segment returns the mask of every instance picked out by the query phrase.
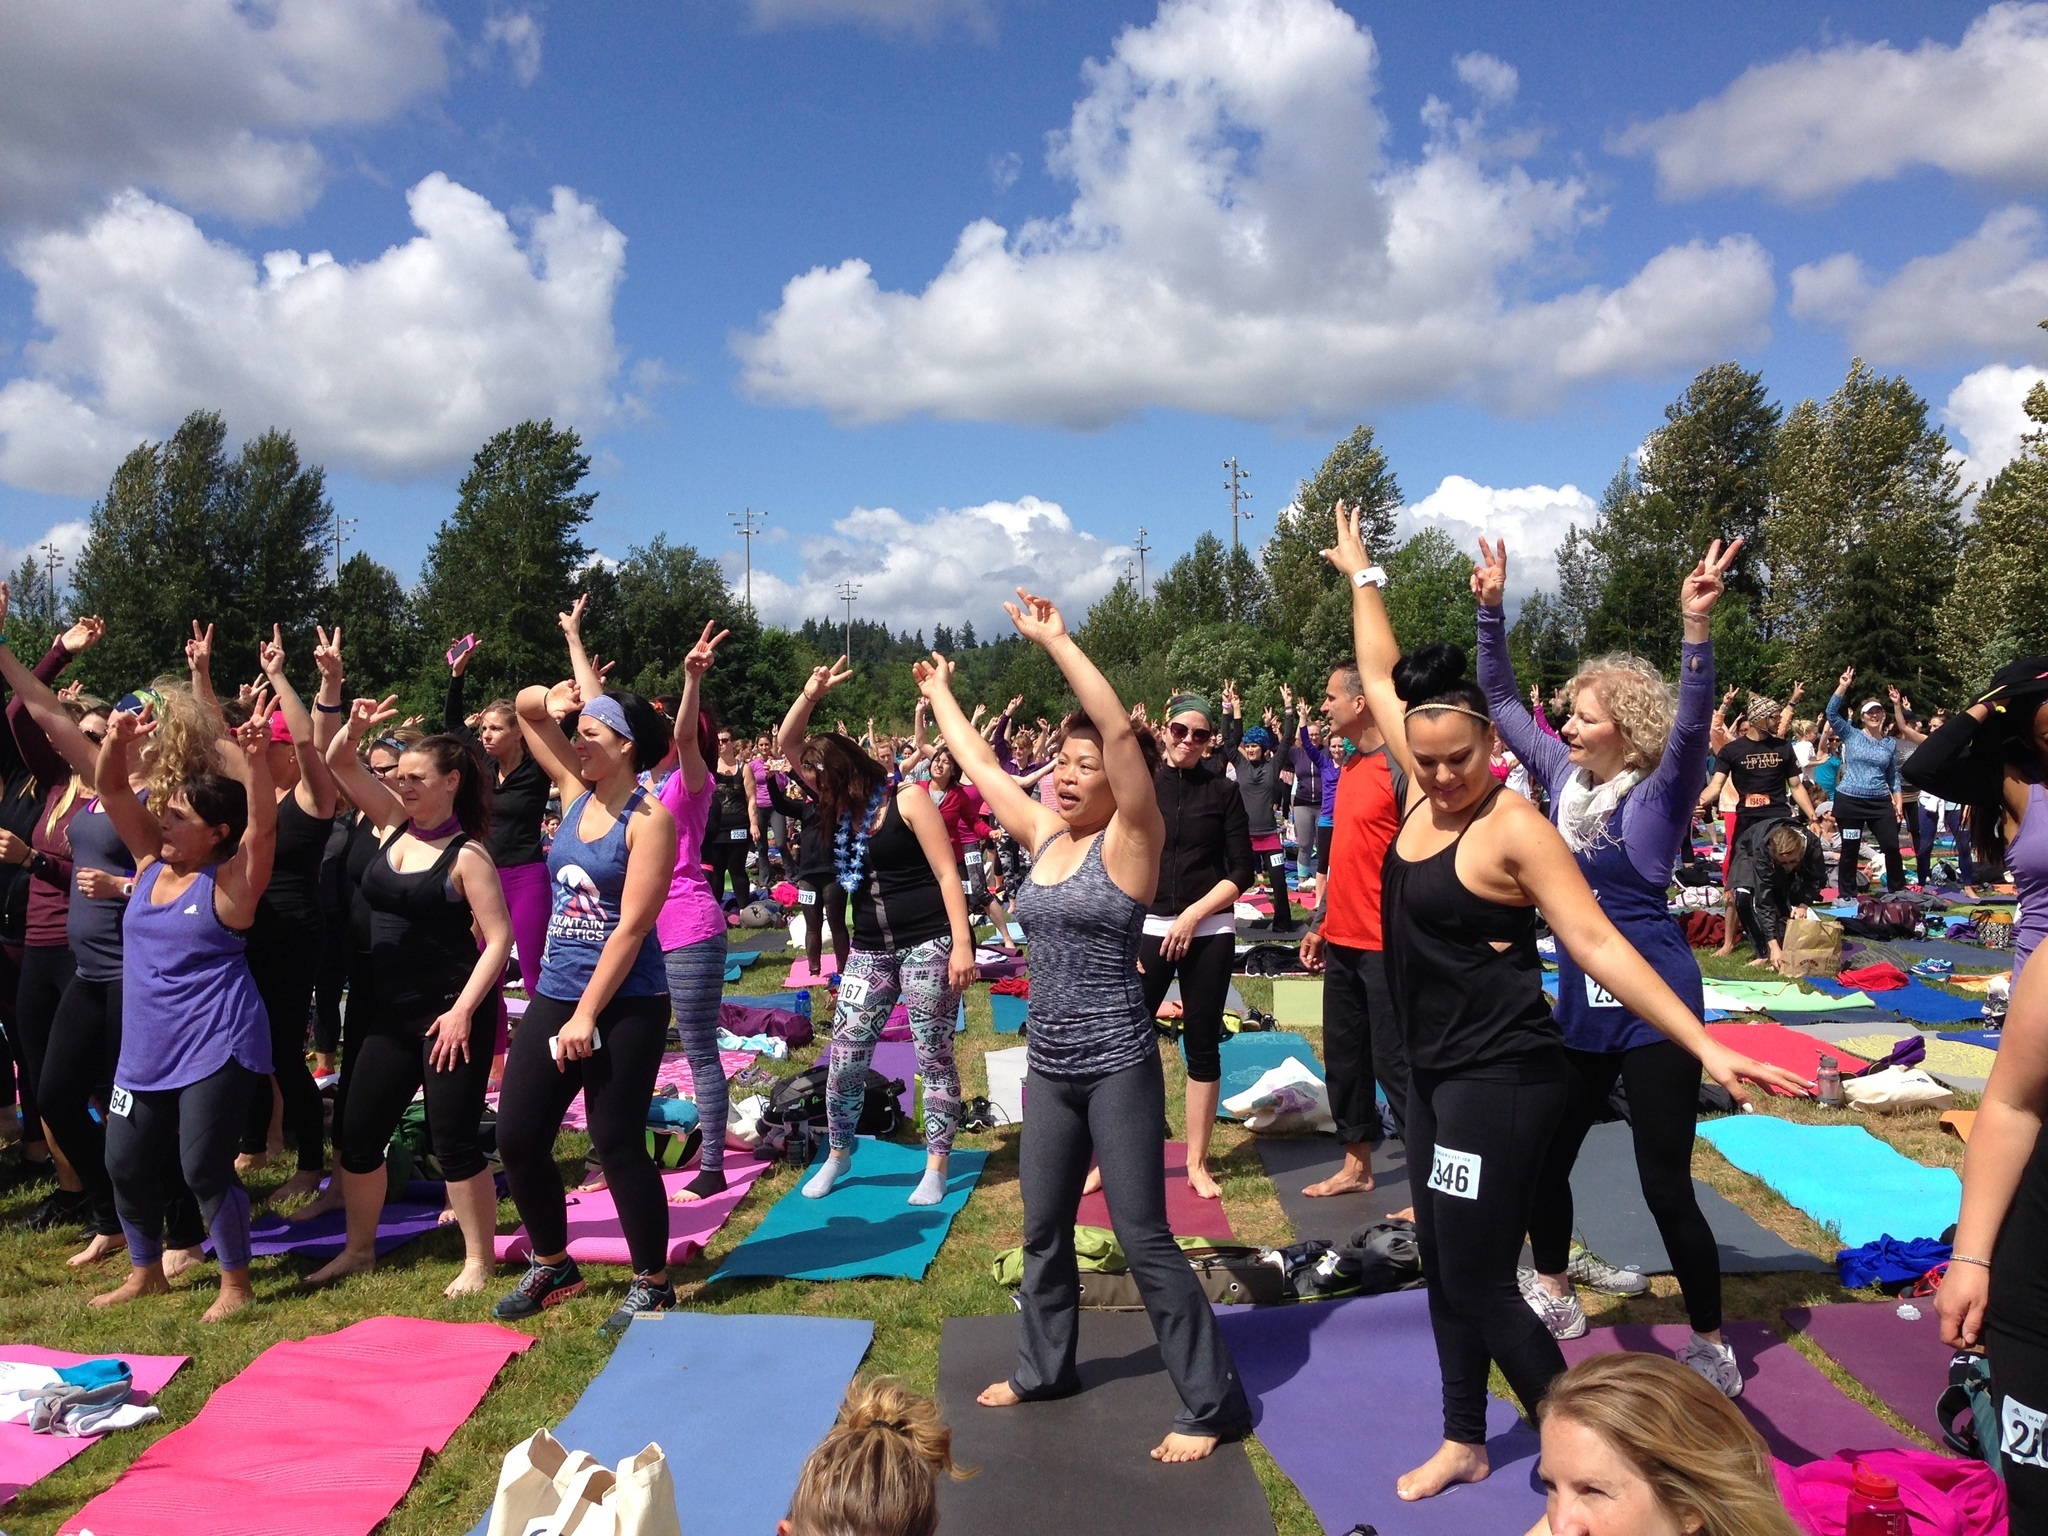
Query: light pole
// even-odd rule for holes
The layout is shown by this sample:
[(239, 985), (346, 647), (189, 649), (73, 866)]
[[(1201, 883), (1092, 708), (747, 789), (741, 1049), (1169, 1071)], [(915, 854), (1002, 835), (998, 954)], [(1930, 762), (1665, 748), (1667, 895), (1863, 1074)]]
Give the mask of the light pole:
[(741, 514), (733, 515), (730, 519), (745, 542), (745, 599), (747, 606), (751, 609), (751, 539), (762, 532), (767, 514), (754, 512), (751, 508), (745, 508)]
[(44, 557), (46, 569), (46, 596), (49, 620), (53, 623), (59, 618), (60, 608), (56, 572), (59, 566), (66, 564), (67, 560), (54, 541), (47, 541), (38, 548)]
[(1252, 499), (1252, 493), (1243, 487), (1243, 482), (1249, 478), (1248, 473), (1242, 470), (1237, 460), (1233, 457), (1225, 460), (1223, 465), (1229, 473), (1225, 486), (1231, 497), (1231, 513), (1233, 521), (1233, 550), (1240, 546), (1239, 527), (1240, 520), (1249, 520), (1253, 514), (1240, 510), (1240, 502)]
[(1147, 543), (1147, 530), (1141, 525), (1138, 530), (1138, 536), (1133, 548), (1138, 557), (1138, 575), (1141, 601), (1146, 597), (1146, 577), (1145, 558), (1151, 546)]
[(334, 551), (335, 571), (335, 580), (338, 586), (343, 560), (343, 544), (346, 531), (356, 525), (357, 519), (342, 517), (337, 510), (332, 519), (332, 539)]
[(844, 652), (850, 665), (851, 659), (850, 633), (851, 629), (851, 608), (861, 589), (859, 585), (850, 579), (841, 581), (836, 595), (845, 603), (845, 645)]

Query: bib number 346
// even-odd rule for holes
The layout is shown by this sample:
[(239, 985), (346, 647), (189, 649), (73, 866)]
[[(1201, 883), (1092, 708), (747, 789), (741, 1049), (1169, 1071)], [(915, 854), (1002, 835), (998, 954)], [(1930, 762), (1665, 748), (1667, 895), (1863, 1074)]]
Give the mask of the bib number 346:
[(1478, 1199), (1483, 1159), (1477, 1155), (1439, 1146), (1435, 1150), (1427, 1188), (1438, 1193), (1458, 1198)]

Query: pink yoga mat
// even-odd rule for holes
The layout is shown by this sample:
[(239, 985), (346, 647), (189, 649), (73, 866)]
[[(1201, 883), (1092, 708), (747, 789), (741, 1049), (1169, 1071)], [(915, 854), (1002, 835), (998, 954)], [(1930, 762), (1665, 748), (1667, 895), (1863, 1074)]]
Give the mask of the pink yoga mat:
[[(1177, 1236), (1202, 1236), (1216, 1238), (1234, 1238), (1234, 1232), (1220, 1200), (1205, 1200), (1196, 1196), (1187, 1183), (1186, 1168), (1187, 1149), (1185, 1143), (1169, 1142), (1165, 1148), (1166, 1208), (1170, 1230)], [(1099, 1191), (1082, 1197), (1075, 1224), (1111, 1228), (1113, 1224), (1106, 1196)]]
[(829, 951), (821, 953), (820, 970), (812, 972), (807, 958), (798, 959), (792, 967), (784, 983), (785, 988), (810, 987), (824, 985), (827, 978), (838, 974), (838, 965), (836, 955)]
[[(1797, 1465), (1830, 1457), (1842, 1450), (1909, 1448), (1914, 1444), (1839, 1389), (1812, 1363), (1761, 1321), (1731, 1321), (1724, 1324), (1724, 1341), (1733, 1347), (1742, 1372), (1745, 1390), (1735, 1403), (1781, 1460)], [(1590, 1329), (1582, 1338), (1562, 1342), (1560, 1347), (1570, 1364), (1598, 1353), (1627, 1350), (1681, 1358), (1691, 1331), (1685, 1323)]]
[(403, 1499), (427, 1453), (438, 1453), (473, 1411), (507, 1360), (536, 1342), (526, 1334), (489, 1324), (455, 1324), (414, 1318), (378, 1317), (323, 1336), (273, 1345), (215, 1393), (192, 1421), (145, 1448), (125, 1474), (60, 1527), (65, 1536), (190, 1536), (367, 1536)]
[[(673, 1083), (682, 1096), (694, 1099), (694, 1079), (686, 1056), (678, 1051), (664, 1055), (657, 1074), (656, 1087)], [(570, 1103), (563, 1119), (563, 1129), (581, 1130), (586, 1128), (587, 1118), (584, 1097), (580, 1092)], [(721, 1066), (727, 1078), (754, 1060), (754, 1054), (745, 1052), (720, 1051)], [(495, 1110), (500, 1097), (495, 1092), (487, 1095), (487, 1100)]]
[[(723, 1193), (695, 1203), (669, 1206), (669, 1264), (685, 1264), (698, 1255), (769, 1164), (751, 1154), (727, 1148), (724, 1170), (729, 1184)], [(630, 1255), (612, 1194), (608, 1190), (568, 1193), (568, 1252), (579, 1262), (630, 1264)], [(494, 1238), (494, 1253), (499, 1261), (526, 1261), (532, 1250), (524, 1226), (515, 1232)], [(664, 1187), (672, 1194), (696, 1175), (693, 1169), (665, 1173)]]
[[(67, 1463), (95, 1443), (99, 1436), (79, 1437), (34, 1434), (25, 1423), (0, 1424), (0, 1505), (10, 1501), (27, 1487)], [(152, 1394), (160, 1392), (189, 1356), (80, 1354), (28, 1344), (0, 1344), (0, 1361), (66, 1368), (96, 1359), (119, 1358), (129, 1366), (136, 1391)]]

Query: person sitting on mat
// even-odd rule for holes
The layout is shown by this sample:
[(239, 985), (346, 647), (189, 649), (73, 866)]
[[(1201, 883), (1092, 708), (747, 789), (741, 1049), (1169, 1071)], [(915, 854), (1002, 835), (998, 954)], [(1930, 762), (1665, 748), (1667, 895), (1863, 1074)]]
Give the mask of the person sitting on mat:
[(1046, 649), (1073, 690), (1080, 709), (1067, 719), (1054, 772), (1059, 809), (1048, 810), (1003, 773), (951, 693), (952, 663), (937, 651), (913, 670), (950, 749), (984, 790), (1001, 823), (1031, 854), (1031, 867), (1015, 893), (1015, 912), (1031, 943), (1034, 972), (1026, 1027), (1028, 1100), (1019, 1177), (1026, 1215), (1019, 1360), (1014, 1375), (979, 1394), (978, 1403), (993, 1408), (1071, 1395), (1081, 1388), (1076, 1366), (1079, 1289), (1073, 1230), (1092, 1153), (1098, 1160), (1113, 1224), (1157, 1335), (1164, 1363), (1183, 1404), (1174, 1426), (1150, 1455), (1161, 1462), (1197, 1461), (1250, 1422), (1246, 1394), (1210, 1306), (1172, 1235), (1166, 1218), (1164, 1079), (1146, 988), (1136, 968), (1146, 911), (1156, 891), (1165, 828), (1154, 790), (1156, 768), (1113, 689), (1068, 634), (1054, 604), (1019, 590), (1019, 603), (1005, 605), (1020, 635)]
[(834, 1426), (805, 1462), (786, 1518), (777, 1523), (777, 1536), (934, 1536), (939, 1527), (937, 1484), (942, 1473), (960, 1481), (975, 1474), (953, 1463), (950, 1433), (935, 1401), (884, 1377), (850, 1386)]
[(1557, 1380), (1539, 1411), (1542, 1451), (1538, 1472), (1546, 1493), (1546, 1512), (1527, 1536), (1796, 1536), (1800, 1529), (1784, 1508), (1769, 1450), (1738, 1410), (1704, 1378), (1675, 1361), (1645, 1353), (1606, 1353), (1587, 1358)]

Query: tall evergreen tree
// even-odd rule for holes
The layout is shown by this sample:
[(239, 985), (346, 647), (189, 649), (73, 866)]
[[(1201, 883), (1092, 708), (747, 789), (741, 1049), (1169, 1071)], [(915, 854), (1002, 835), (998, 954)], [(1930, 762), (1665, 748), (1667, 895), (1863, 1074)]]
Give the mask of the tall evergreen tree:
[(1727, 579), (1730, 592), (1756, 594), (1763, 590), (1764, 552), (1759, 541), (1770, 510), (1771, 473), (1782, 412), (1769, 401), (1761, 376), (1731, 362), (1712, 366), (1695, 377), (1682, 396), (1665, 409), (1666, 422), (1644, 445), (1639, 476), (1645, 489), (1668, 502), (1669, 525), (1678, 545), (1672, 553), (1690, 567), (1714, 539), (1745, 538), (1749, 555), (1731, 568)]
[(1973, 520), (1965, 527), (1953, 593), (1941, 612), (1942, 658), (1964, 693), (1979, 691), (1998, 667), (2020, 657), (2048, 654), (2048, 385), (2036, 382), (2025, 400), (2025, 410), (2039, 426), (2027, 435), (2019, 452), (1991, 481), (1978, 500)]
[(1389, 579), (1384, 595), (1389, 621), (1404, 652), (1438, 641), (1457, 643), (1471, 653), (1475, 647), (1477, 601), (1470, 588), (1473, 560), (1439, 527), (1424, 528), (1382, 560)]
[(1079, 633), (1080, 642), (1099, 666), (1136, 665), (1163, 646), (1164, 635), (1153, 604), (1139, 596), (1135, 582), (1124, 576), (1089, 609)]
[[(344, 562), (323, 622), (341, 625), (348, 687), (355, 696), (382, 697), (407, 686), (419, 671), (421, 642), (408, 596), (394, 572), (360, 549)], [(439, 710), (439, 696), (421, 700), (419, 707), (433, 716)]]
[(1333, 539), (1333, 509), (1339, 501), (1362, 509), (1361, 531), (1368, 549), (1381, 558), (1394, 547), (1395, 521), (1402, 499), (1398, 483), (1369, 426), (1360, 425), (1332, 449), (1314, 476), (1299, 485), (1294, 504), (1277, 514), (1274, 529), (1261, 554), (1276, 611), (1274, 617), (1283, 635), (1304, 634), (1320, 601), (1341, 587), (1341, 578), (1320, 554)]
[(1536, 686), (1547, 700), (1568, 680), (1575, 666), (1577, 650), (1566, 629), (1561, 605), (1553, 595), (1539, 590), (1526, 597), (1508, 634), (1510, 655), (1518, 680), (1525, 689)]

